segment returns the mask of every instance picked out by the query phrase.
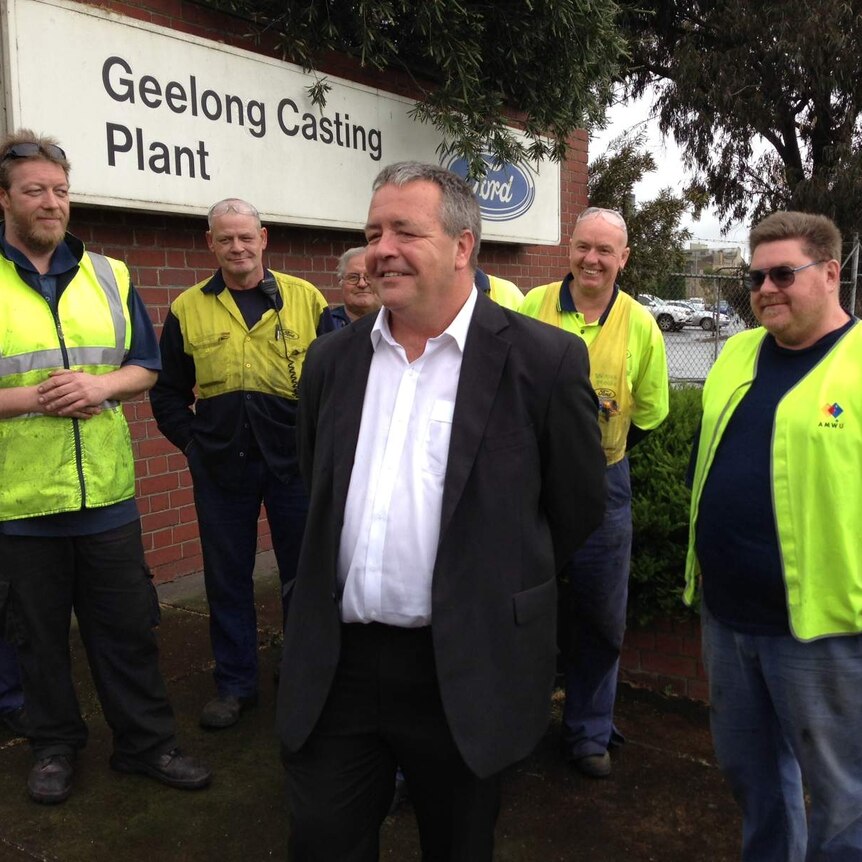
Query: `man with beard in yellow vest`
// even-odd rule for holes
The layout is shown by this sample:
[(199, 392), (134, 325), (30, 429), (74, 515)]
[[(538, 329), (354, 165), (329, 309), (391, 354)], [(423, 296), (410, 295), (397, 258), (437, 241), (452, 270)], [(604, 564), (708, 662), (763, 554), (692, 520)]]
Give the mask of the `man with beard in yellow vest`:
[(607, 464), (608, 499), (604, 521), (573, 556), (561, 576), (567, 588), (559, 622), (569, 640), (564, 656), (566, 697), (563, 718), (563, 756), (582, 774), (595, 778), (607, 777), (612, 772), (608, 747), (623, 740), (612, 723), (620, 652), (624, 633), (632, 538), (631, 493), (627, 451), (664, 420), (668, 411), (668, 381), (665, 345), (654, 319), (644, 307), (620, 290), (617, 280), (629, 257), (627, 228), (623, 217), (615, 211), (591, 206), (578, 217), (570, 245), (571, 272), (562, 280), (530, 290), (519, 311), (576, 334), (586, 342), (589, 352), (592, 384), (598, 399), (598, 416)]
[(32, 800), (46, 804), (62, 803), (71, 793), (75, 755), (86, 744), (87, 728), (81, 716), (71, 674), (69, 644), (71, 613), (74, 609), (103, 712), (114, 736), (110, 767), (121, 772), (145, 774), (177, 789), (199, 789), (209, 784), (211, 771), (177, 749), (174, 718), (159, 669), (155, 633), (160, 608), (144, 558), (139, 515), (134, 498), (134, 458), (121, 402), (152, 387), (160, 362), (153, 328), (124, 263), (85, 250), (82, 242), (65, 231), (69, 220), (69, 161), (55, 141), (22, 129), (0, 141), (0, 201), (5, 219), (0, 225), (0, 559), (0, 633), (16, 645), (22, 675), (28, 730), (35, 759), (26, 787)]

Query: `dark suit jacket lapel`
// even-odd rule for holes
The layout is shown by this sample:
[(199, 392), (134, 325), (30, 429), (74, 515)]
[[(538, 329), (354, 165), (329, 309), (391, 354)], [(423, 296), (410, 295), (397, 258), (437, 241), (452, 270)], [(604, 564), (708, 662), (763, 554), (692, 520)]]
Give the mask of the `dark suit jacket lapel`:
[(477, 452), (483, 438), (509, 348), (509, 343), (498, 334), (508, 326), (506, 316), (495, 302), (479, 294), (464, 349), (454, 412), (443, 497), (440, 534), (442, 538), (453, 515), (473, 466)]
[(341, 523), (359, 434), (365, 391), (373, 352), (370, 335), (375, 315), (371, 315), (372, 321), (370, 325), (362, 321), (352, 327), (352, 339), (341, 354), (334, 361), (334, 389), (333, 396), (336, 401), (335, 420), (335, 437), (333, 447), (333, 498), (336, 519)]

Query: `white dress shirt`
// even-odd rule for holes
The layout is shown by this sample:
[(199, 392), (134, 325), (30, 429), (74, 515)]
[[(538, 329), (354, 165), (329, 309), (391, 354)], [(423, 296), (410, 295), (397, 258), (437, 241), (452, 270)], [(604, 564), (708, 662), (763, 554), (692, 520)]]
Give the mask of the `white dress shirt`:
[(420, 627), (431, 623), (431, 585), (438, 544), (443, 492), (453, 415), (464, 347), (477, 296), (475, 287), (453, 321), (443, 333), (427, 341), (423, 354), (411, 363), (391, 334), (386, 309), (381, 309), (370, 335), (374, 349), (364, 399), (360, 430), (347, 498), (338, 559), (338, 582), (342, 589), (341, 612), (343, 622), (377, 622), (404, 627)]

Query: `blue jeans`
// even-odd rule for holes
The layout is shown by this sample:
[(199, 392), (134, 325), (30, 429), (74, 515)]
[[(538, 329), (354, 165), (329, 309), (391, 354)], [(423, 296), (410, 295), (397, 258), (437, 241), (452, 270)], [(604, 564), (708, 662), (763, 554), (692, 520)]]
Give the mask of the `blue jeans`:
[(23, 705), (23, 693), (19, 666), (15, 648), (0, 637), (0, 713), (11, 712), (20, 709)]
[(219, 485), (199, 462), (192, 447), (190, 461), (204, 565), (205, 586), (210, 610), (210, 634), (215, 664), (214, 677), (218, 694), (247, 698), (256, 697), (258, 685), (258, 637), (253, 580), (257, 543), (258, 520), (262, 502), (266, 509), (283, 591), (283, 616), (286, 616), (289, 592), (296, 574), (298, 556), (307, 514), (307, 497), (299, 476), (286, 483), (275, 478), (261, 459), (249, 463), (243, 488), (230, 490)]
[(620, 652), (625, 630), (632, 533), (630, 473), (628, 458), (607, 468), (608, 498), (604, 520), (565, 566), (562, 575), (569, 580), (568, 592), (570, 600), (560, 616), (560, 626), (570, 626), (569, 650), (564, 658), (566, 696), (563, 717), (563, 742), (567, 755), (575, 759), (605, 752), (614, 733), (613, 720)]
[[(704, 659), (709, 679), (711, 726), (718, 762), (743, 813), (743, 862), (857, 862), (862, 856), (862, 636), (832, 637), (802, 644), (790, 636), (749, 635), (734, 630), (717, 621), (702, 608)], [(807, 827), (802, 785), (810, 795), (810, 812)]]

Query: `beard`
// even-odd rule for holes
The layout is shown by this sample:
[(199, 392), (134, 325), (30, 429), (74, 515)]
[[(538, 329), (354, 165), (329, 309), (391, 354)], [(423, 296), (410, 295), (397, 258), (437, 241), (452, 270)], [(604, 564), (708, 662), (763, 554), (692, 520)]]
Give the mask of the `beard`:
[(23, 251), (41, 255), (51, 252), (57, 247), (64, 238), (68, 224), (68, 216), (60, 215), (60, 223), (55, 227), (49, 228), (43, 225), (22, 221), (7, 213), (7, 219), (20, 241), (24, 246)]

